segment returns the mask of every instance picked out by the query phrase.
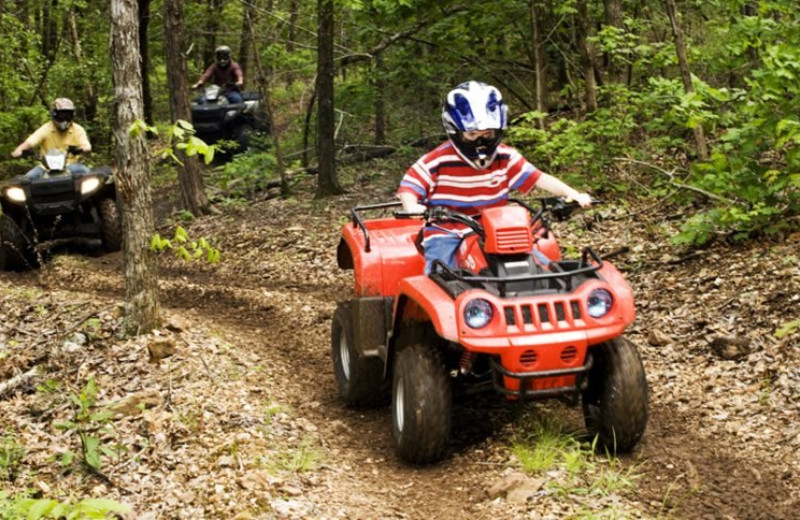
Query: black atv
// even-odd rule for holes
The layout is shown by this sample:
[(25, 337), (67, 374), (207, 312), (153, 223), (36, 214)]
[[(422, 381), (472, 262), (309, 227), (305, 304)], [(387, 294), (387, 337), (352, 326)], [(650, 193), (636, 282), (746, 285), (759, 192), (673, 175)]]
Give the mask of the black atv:
[[(55, 240), (99, 239), (107, 252), (116, 251), (122, 248), (122, 231), (120, 214), (117, 204), (113, 173), (108, 166), (93, 169), (86, 173), (72, 173), (67, 170), (66, 161), (67, 153), (60, 150), (50, 150), (43, 155), (41, 162), (44, 172), (39, 178), (15, 177), (0, 188), (0, 204), (2, 211), (0, 218), (0, 270), (20, 270), (38, 265), (37, 244)], [(80, 152), (71, 147), (68, 153)]]
[(259, 105), (260, 97), (258, 92), (245, 91), (241, 92), (244, 103), (230, 103), (224, 95), (221, 87), (210, 83), (205, 87), (203, 96), (194, 100), (191, 105), (192, 124), (197, 136), (208, 144), (213, 144), (221, 140), (237, 142), (236, 153), (245, 151), (250, 145), (250, 138), (254, 132), (269, 132), (269, 125), (265, 118), (259, 114)]

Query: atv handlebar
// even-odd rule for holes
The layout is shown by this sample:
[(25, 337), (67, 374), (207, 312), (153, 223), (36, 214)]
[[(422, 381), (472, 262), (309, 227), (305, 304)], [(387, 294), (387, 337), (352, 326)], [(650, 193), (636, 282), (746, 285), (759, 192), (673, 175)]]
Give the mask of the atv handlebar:
[[(45, 155), (38, 150), (28, 148), (22, 151), (21, 157), (42, 157)], [(69, 145), (66, 150), (66, 154), (71, 155), (80, 155), (84, 153), (80, 147), (72, 145)]]
[[(560, 197), (546, 197), (537, 199), (542, 206), (538, 210), (522, 200), (510, 197), (509, 201), (524, 207), (532, 214), (531, 226), (535, 226), (539, 222), (546, 228), (548, 225), (544, 215), (548, 211), (558, 222), (568, 219), (576, 209), (580, 207), (579, 203)], [(463, 224), (482, 237), (486, 236), (482, 226), (474, 217), (439, 206), (429, 208), (423, 213), (417, 213), (398, 210), (393, 212), (394, 218), (403, 219), (421, 218), (429, 222), (455, 222)], [(355, 207), (351, 211), (351, 215), (354, 226), (361, 228), (365, 236), (365, 249), (368, 253), (371, 249), (369, 233), (360, 215), (360, 211), (392, 208), (402, 206), (401, 202), (396, 201)], [(592, 205), (603, 204), (600, 200), (592, 199)]]

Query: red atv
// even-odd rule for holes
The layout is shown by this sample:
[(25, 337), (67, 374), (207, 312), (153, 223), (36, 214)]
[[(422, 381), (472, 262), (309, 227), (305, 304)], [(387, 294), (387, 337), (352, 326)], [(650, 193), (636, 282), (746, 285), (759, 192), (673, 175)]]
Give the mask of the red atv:
[[(338, 305), (332, 323), (332, 355), (339, 392), (350, 407), (380, 404), (391, 394), (394, 438), (399, 456), (410, 463), (430, 463), (445, 457), (450, 443), (453, 395), (493, 389), (514, 401), (560, 397), (576, 402), (581, 399), (587, 430), (598, 437), (600, 447), (613, 453), (630, 451), (644, 434), (648, 413), (648, 389), (643, 365), (635, 346), (621, 335), (635, 316), (632, 290), (618, 270), (587, 247), (579, 259), (563, 259), (546, 217), (567, 219), (576, 206), (561, 199), (542, 199), (538, 211), (518, 199), (505, 206), (484, 210), (478, 218), (438, 208), (428, 210), (422, 218), (396, 211), (393, 218), (362, 219), (363, 212), (400, 206), (393, 202), (353, 208), (352, 223), (343, 227), (337, 253), (339, 267), (355, 271), (355, 297)], [(430, 223), (458, 222), (470, 228), (457, 253), (455, 270), (436, 260), (430, 275), (424, 275), (424, 260), (419, 243), (423, 219)]]

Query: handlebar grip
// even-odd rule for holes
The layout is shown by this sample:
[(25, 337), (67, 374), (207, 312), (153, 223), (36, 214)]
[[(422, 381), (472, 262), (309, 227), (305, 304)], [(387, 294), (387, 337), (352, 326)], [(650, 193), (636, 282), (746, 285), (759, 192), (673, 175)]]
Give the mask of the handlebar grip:
[(408, 219), (419, 218), (421, 219), (425, 217), (424, 213), (409, 212), (403, 211), (396, 211), (392, 214), (396, 217), (394, 218), (403, 219)]

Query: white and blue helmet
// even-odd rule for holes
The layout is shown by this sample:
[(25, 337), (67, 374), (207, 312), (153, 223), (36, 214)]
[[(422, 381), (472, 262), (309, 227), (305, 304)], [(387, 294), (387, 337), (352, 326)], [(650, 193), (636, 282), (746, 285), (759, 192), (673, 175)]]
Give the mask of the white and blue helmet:
[[(447, 94), (442, 113), (442, 122), (449, 139), (461, 157), (475, 169), (487, 169), (495, 158), (502, 135), (502, 131), (507, 127), (507, 107), (503, 101), (501, 93), (496, 87), (477, 81), (470, 81), (459, 85)], [(496, 130), (491, 138), (486, 137), (471, 141), (463, 140), (463, 131)]]

